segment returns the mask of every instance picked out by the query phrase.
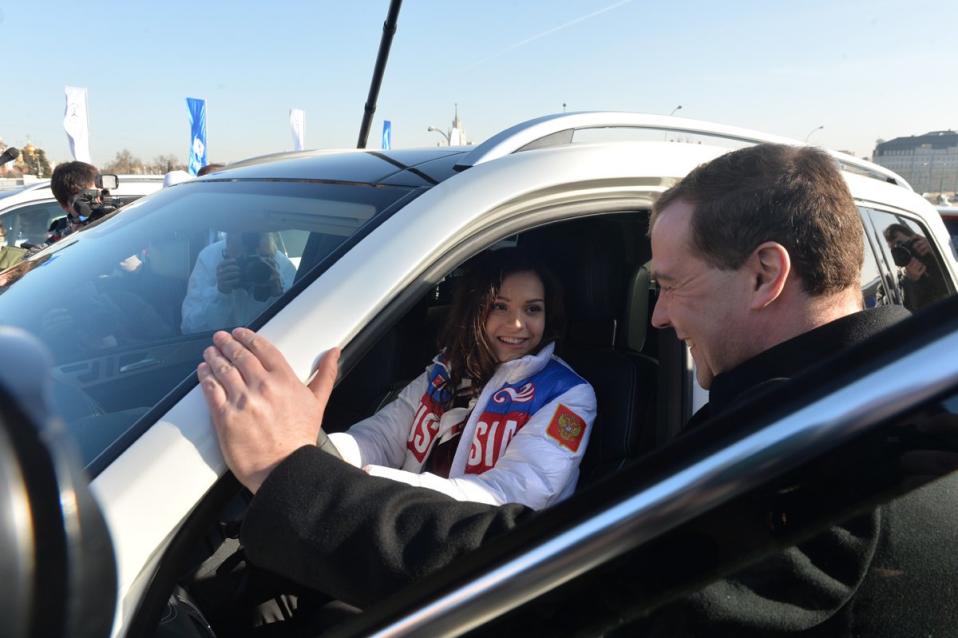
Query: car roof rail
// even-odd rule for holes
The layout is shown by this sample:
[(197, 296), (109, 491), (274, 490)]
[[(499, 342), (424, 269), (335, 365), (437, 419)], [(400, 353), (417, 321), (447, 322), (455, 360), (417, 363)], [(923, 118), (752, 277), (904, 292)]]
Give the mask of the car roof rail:
[[(752, 144), (771, 143), (804, 146), (803, 142), (790, 138), (762, 133), (757, 131), (703, 121), (659, 115), (624, 112), (596, 112), (559, 113), (528, 120), (497, 133), (474, 148), (460, 159), (455, 166), (456, 170), (461, 170), (517, 152), (571, 144), (574, 133), (579, 130), (596, 129), (641, 129), (699, 135)], [(874, 163), (843, 153), (823, 149), (835, 158), (844, 169), (912, 190), (910, 184), (898, 174)]]

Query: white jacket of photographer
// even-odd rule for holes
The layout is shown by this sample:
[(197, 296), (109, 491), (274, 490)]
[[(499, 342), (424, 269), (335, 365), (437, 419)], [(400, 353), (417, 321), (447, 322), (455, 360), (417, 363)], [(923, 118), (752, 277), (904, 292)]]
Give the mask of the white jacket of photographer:
[[(220, 291), (217, 284), (217, 268), (224, 258), (226, 240), (220, 240), (201, 250), (189, 280), (187, 292), (182, 305), (181, 329), (183, 334), (203, 332), (245, 325), (266, 309), (277, 297), (271, 297), (259, 302), (248, 290), (239, 288), (225, 294)], [(289, 289), (295, 277), (296, 268), (283, 252), (277, 251), (274, 256), (284, 292)]]

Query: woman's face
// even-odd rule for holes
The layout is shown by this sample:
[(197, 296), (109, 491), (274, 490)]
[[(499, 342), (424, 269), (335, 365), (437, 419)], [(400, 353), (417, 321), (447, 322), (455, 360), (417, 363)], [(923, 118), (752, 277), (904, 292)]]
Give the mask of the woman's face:
[(545, 326), (546, 312), (544, 287), (538, 275), (532, 271), (514, 273), (506, 276), (494, 300), (484, 327), (486, 337), (498, 362), (501, 363), (519, 358), (536, 350), (541, 342)]

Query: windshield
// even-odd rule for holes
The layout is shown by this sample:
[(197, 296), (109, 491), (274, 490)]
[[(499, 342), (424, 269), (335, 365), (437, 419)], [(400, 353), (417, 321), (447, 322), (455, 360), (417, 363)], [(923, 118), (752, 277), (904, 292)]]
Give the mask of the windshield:
[(80, 444), (85, 464), (90, 462), (195, 369), (214, 330), (249, 324), (269, 308), (291, 297), (290, 288), (344, 241), (375, 221), (376, 214), (408, 192), (407, 188), (285, 181), (222, 181), (179, 185), (133, 204), (99, 224), (67, 238), (51, 250), (0, 274), (0, 322), (27, 330), (45, 343), (54, 357), (54, 403)]

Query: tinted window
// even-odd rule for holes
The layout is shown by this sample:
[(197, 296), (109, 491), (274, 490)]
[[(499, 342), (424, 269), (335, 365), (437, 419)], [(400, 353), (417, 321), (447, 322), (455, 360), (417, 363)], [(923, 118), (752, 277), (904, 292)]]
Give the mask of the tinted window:
[(0, 282), (0, 323), (18, 325), (41, 339), (54, 354), (56, 406), (80, 441), (86, 462), (91, 460), (194, 369), (214, 330), (248, 324), (284, 297), (297, 280), (407, 190), (361, 186), (266, 181), (232, 181), (183, 184), (124, 208), (114, 216), (64, 239), (47, 255), (14, 266)]
[(869, 214), (874, 225), (873, 239), (881, 248), (891, 269), (893, 278), (905, 307), (912, 311), (916, 311), (949, 294), (950, 288), (934, 243), (927, 232), (916, 222), (903, 216), (880, 211), (870, 210)]
[(46, 241), (48, 228), (53, 220), (66, 214), (56, 201), (51, 201), (27, 205), (5, 213), (0, 220), (4, 227), (8, 245), (20, 246), (24, 244), (40, 245)]
[(952, 216), (944, 217), (943, 218), (947, 229), (951, 236), (951, 245), (952, 251), (956, 259), (958, 259), (958, 213)]
[(866, 237), (864, 243), (864, 258), (860, 280), (865, 306), (869, 308), (890, 303), (886, 283), (880, 270), (878, 261), (871, 245), (870, 238)]

